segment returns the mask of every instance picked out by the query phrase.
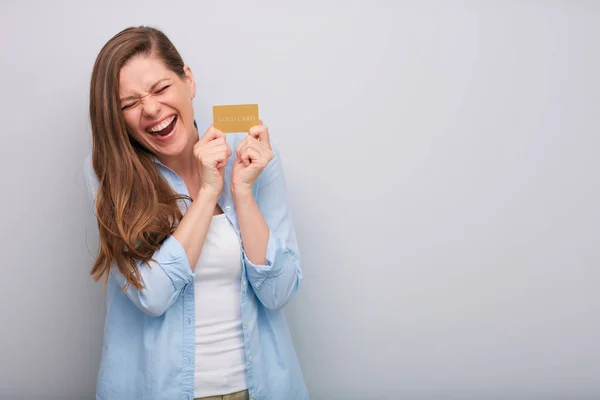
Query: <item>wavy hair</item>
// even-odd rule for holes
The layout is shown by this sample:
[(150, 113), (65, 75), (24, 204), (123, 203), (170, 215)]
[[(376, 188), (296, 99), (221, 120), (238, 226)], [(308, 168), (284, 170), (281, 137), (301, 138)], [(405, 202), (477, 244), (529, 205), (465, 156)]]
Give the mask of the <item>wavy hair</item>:
[(96, 58), (91, 77), (89, 114), (92, 133), (92, 164), (99, 181), (95, 212), (97, 217), (100, 243), (97, 256), (90, 274), (96, 282), (104, 276), (104, 286), (108, 281), (112, 261), (127, 280), (124, 290), (132, 283), (138, 290), (143, 288), (139, 267), (143, 263), (149, 267), (153, 254), (167, 237), (172, 234), (182, 217), (178, 201), (190, 199), (174, 192), (156, 168), (154, 156), (132, 137), (126, 125), (119, 101), (119, 76), (121, 68), (134, 56), (157, 56), (166, 66), (180, 77), (185, 78), (184, 63), (179, 53), (165, 34), (153, 27), (129, 27), (112, 37), (103, 47)]

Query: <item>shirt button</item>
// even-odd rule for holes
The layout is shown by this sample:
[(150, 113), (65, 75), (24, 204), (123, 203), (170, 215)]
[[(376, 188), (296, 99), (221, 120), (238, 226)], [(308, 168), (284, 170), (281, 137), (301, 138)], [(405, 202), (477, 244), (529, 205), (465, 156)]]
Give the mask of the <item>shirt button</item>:
[(246, 322), (245, 320), (243, 323), (244, 326), (247, 326), (248, 324), (247, 320)]
[(252, 361), (253, 357), (250, 355), (248, 358), (249, 361)]
[(246, 287), (244, 286), (246, 286), (246, 282), (244, 279), (242, 282), (242, 286)]
[(254, 392), (251, 396), (253, 399), (256, 398), (256, 394)]
[(231, 212), (231, 206), (227, 205), (225, 208), (225, 211), (229, 212), (230, 210)]

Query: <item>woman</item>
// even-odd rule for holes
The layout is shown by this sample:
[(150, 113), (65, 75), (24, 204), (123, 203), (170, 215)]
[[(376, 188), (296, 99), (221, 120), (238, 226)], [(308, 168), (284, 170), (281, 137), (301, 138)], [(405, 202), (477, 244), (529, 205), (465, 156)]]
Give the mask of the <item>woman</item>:
[(107, 42), (96, 59), (91, 78), (90, 107), (93, 148), (85, 163), (85, 175), (99, 230), (99, 252), (91, 273), (95, 280), (104, 279), (108, 298), (101, 363), (98, 377), (96, 398), (105, 400), (160, 399), (250, 399), (283, 400), (308, 399), (308, 394), (282, 309), (297, 292), (302, 276), (295, 232), (287, 199), (281, 161), (262, 122), (245, 133), (226, 135), (211, 126), (200, 136), (191, 102), (196, 92), (193, 74), (168, 38), (156, 29), (141, 27), (125, 29)]

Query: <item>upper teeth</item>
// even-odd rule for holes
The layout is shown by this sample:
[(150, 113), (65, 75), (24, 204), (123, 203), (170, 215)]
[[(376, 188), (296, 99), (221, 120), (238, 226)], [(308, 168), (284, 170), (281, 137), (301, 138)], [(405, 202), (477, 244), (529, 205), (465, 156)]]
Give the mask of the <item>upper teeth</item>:
[(156, 132), (160, 131), (164, 129), (174, 120), (175, 116), (172, 116), (166, 119), (161, 123), (160, 124), (150, 128), (148, 129), (152, 132)]

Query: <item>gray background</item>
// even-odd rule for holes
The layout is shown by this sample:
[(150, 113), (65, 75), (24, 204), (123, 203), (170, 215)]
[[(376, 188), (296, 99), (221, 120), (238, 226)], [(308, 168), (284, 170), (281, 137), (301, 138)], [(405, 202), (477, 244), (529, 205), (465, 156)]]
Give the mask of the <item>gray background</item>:
[(256, 102), (281, 150), (304, 263), (305, 280), (298, 296), (288, 309), (289, 321), (313, 399), (600, 399), (600, 298), (599, 283), (600, 125), (600, 3), (592, 1), (300, 1), (127, 2), (3, 1), (0, 7), (0, 82), (2, 195), (0, 204), (2, 272), (0, 283), (0, 398), (92, 399), (101, 346), (104, 309), (102, 287), (88, 276), (97, 240), (84, 189), (81, 164), (91, 145), (87, 110), (90, 72), (98, 50), (114, 34), (129, 25), (149, 24), (165, 30), (196, 74), (198, 89), (195, 105), (198, 120), (210, 123), (213, 104)]

